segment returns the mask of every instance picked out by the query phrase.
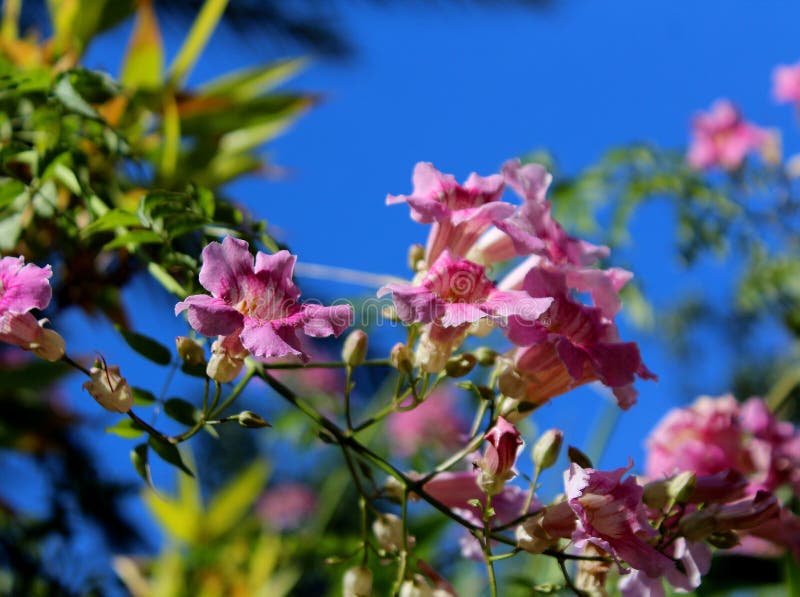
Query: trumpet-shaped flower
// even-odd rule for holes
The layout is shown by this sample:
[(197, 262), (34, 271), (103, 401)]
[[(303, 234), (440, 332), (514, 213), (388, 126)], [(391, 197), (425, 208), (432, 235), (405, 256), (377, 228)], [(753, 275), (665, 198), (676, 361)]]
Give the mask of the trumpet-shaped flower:
[(31, 351), (39, 357), (49, 361), (56, 361), (64, 355), (64, 341), (55, 331), (43, 328), (46, 320), (39, 321), (29, 312), (33, 309), (43, 309), (47, 307), (52, 297), (52, 292), (49, 282), (52, 272), (49, 264), (43, 268), (33, 264), (25, 264), (23, 257), (5, 257), (0, 260), (0, 341), (18, 346)]
[(747, 154), (760, 149), (769, 141), (769, 133), (762, 129), (744, 120), (739, 110), (729, 100), (721, 100), (716, 102), (708, 113), (702, 113), (695, 117), (692, 126), (692, 140), (687, 157), (689, 164), (696, 169), (705, 170), (718, 166), (728, 170), (734, 170), (741, 166)]
[(300, 292), (291, 279), (296, 257), (283, 250), (271, 255), (259, 252), (254, 261), (245, 241), (226, 237), (222, 243), (212, 242), (203, 251), (203, 263), (200, 273), (200, 282), (212, 295), (193, 295), (175, 306), (176, 315), (187, 309), (189, 324), (200, 333), (209, 336), (238, 334), (243, 346), (260, 360), (293, 354), (307, 360), (297, 335), (298, 331), (313, 337), (338, 335), (352, 324), (352, 308), (346, 305), (328, 307), (298, 303)]
[(471, 324), (487, 319), (505, 329), (511, 338), (527, 334), (526, 329), (534, 326), (537, 319), (550, 305), (552, 299), (545, 297), (532, 297), (521, 291), (499, 291), (485, 275), (484, 267), (463, 259), (454, 259), (446, 249), (416, 285), (390, 284), (380, 289), (377, 295), (382, 296), (391, 292), (398, 316), (406, 323), (421, 322), (430, 325), (423, 335), (421, 346), (425, 354), (419, 355), (417, 360), (430, 371), (441, 371), (447, 358), (466, 335)]
[(416, 165), (413, 175), (414, 188), (411, 195), (387, 196), (386, 205), (406, 203), (410, 206), (412, 219), (423, 224), (433, 224), (426, 248), (426, 262), (431, 265), (446, 249), (458, 256), (464, 256), (477, 239), (493, 222), (508, 217), (515, 210), (512, 205), (500, 201), (504, 188), (503, 178), (497, 174), (483, 178), (474, 173), (460, 186), (452, 175), (439, 173), (431, 163), (421, 162)]
[(621, 342), (615, 325), (603, 316), (599, 309), (579, 304), (571, 298), (564, 273), (553, 269), (539, 267), (530, 271), (523, 284), (531, 297), (553, 296), (551, 307), (540, 319), (538, 328), (530, 327), (523, 330), (528, 336), (519, 336), (516, 343), (527, 346), (515, 350), (512, 354), (512, 361), (501, 375), (500, 382), (503, 393), (522, 402), (541, 404), (580, 385), (597, 380), (612, 389), (621, 408), (626, 409), (635, 404), (636, 392), (631, 385), (637, 376), (643, 379), (657, 379), (643, 363), (637, 345), (632, 342)]
[(675, 566), (673, 562), (653, 547), (647, 540), (655, 537), (658, 533), (649, 525), (642, 500), (643, 490), (633, 477), (622, 478), (632, 465), (611, 471), (600, 471), (581, 467), (573, 462), (564, 477), (566, 498), (578, 519), (572, 538), (576, 547), (581, 549), (590, 543), (610, 554), (616, 559), (625, 561), (631, 568), (645, 572), (650, 577), (660, 577)]

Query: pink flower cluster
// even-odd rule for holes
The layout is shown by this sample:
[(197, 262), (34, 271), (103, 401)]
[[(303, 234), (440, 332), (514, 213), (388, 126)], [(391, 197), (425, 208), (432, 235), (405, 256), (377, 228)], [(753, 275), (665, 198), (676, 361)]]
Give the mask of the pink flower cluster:
[(741, 166), (749, 153), (763, 149), (770, 139), (770, 134), (765, 130), (744, 120), (738, 108), (728, 100), (719, 100), (712, 107), (710, 112), (698, 114), (694, 119), (692, 125), (692, 141), (688, 151), (687, 160), (692, 167), (701, 170), (707, 170), (714, 167), (720, 167), (726, 170), (736, 170)]
[[(690, 471), (698, 475), (738, 475), (742, 480), (742, 491), (748, 495), (788, 488), (794, 496), (800, 496), (800, 432), (792, 423), (778, 420), (769, 410), (762, 398), (751, 398), (741, 405), (731, 394), (716, 398), (700, 397), (690, 407), (672, 410), (653, 431), (647, 441), (648, 452), (646, 467), (647, 475), (652, 479), (658, 479), (684, 471)], [(800, 520), (784, 508), (779, 515), (747, 530), (742, 539), (742, 551), (768, 554), (778, 552), (787, 547), (800, 559)]]
[[(637, 397), (632, 385), (636, 377), (653, 380), (655, 376), (644, 366), (635, 343), (620, 342), (613, 318), (620, 309), (619, 292), (632, 275), (618, 268), (602, 269), (595, 267), (598, 260), (608, 255), (608, 249), (569, 236), (552, 215), (546, 192), (552, 178), (541, 165), (508, 161), (499, 174), (483, 178), (473, 173), (462, 187), (452, 176), (439, 173), (429, 163), (419, 163), (414, 170), (412, 195), (387, 197), (387, 204), (408, 203), (414, 220), (432, 225), (424, 255), (412, 284), (390, 284), (378, 294), (391, 293), (399, 317), (406, 323), (424, 323), (415, 359), (422, 371), (439, 372), (468, 334), (481, 334), (498, 327), (515, 347), (502, 358), (500, 377), (503, 394), (517, 401), (540, 404), (573, 388), (595, 380), (612, 388), (622, 409), (630, 407)], [(487, 278), (487, 266), (520, 256), (526, 259), (497, 284)], [(517, 205), (502, 201), (507, 186), (523, 200)], [(580, 304), (574, 297), (574, 291), (590, 294), (593, 305)]]

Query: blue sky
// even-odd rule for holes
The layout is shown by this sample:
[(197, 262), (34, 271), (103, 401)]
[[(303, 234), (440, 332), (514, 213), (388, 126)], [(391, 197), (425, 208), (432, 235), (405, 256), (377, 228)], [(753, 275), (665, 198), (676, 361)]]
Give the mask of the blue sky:
[[(786, 131), (785, 147), (797, 149), (797, 129), (791, 109), (775, 105), (770, 98), (771, 70), (775, 64), (800, 59), (797, 31), (800, 4), (791, 2), (665, 1), (584, 2), (568, 0), (545, 12), (518, 8), (490, 9), (469, 5), (425, 7), (421, 1), (382, 8), (356, 1), (343, 10), (342, 23), (356, 47), (356, 56), (347, 62), (317, 61), (286, 87), (323, 93), (324, 101), (267, 150), (267, 155), (290, 174), (283, 180), (248, 179), (227, 190), (277, 227), (300, 261), (405, 276), (408, 244), (424, 241), (428, 229), (411, 221), (405, 206), (385, 207), (385, 195), (410, 192), (412, 168), (417, 161), (428, 161), (463, 180), (471, 171), (494, 173), (506, 159), (543, 147), (555, 153), (566, 171), (573, 173), (597, 160), (608, 147), (645, 140), (670, 148), (686, 144), (691, 115), (722, 96), (732, 98), (754, 122)], [(662, 377), (658, 384), (640, 383), (640, 404), (622, 417), (603, 465), (608, 468), (625, 465), (629, 454), (639, 461), (643, 430), (649, 428), (672, 406), (691, 399), (678, 389), (686, 375), (706, 380), (710, 395), (725, 391), (725, 357), (704, 346), (693, 371), (682, 371), (655, 337), (647, 337), (623, 323), (623, 336), (641, 341), (647, 364)], [(711, 260), (688, 276), (675, 259), (671, 210), (663, 203), (643, 208), (634, 221), (631, 246), (622, 252), (621, 261), (631, 266), (655, 305), (667, 306), (682, 290), (700, 290), (722, 298), (730, 295), (731, 271)], [(279, 55), (269, 40), (242, 41), (224, 30), (215, 36), (192, 79), (197, 83), (229, 69)], [(585, 445), (586, 431), (601, 413), (603, 402), (589, 390), (558, 399), (534, 417), (540, 427), (566, 426), (569, 444)], [(151, 316), (148, 309), (169, 311), (168, 301), (151, 298), (146, 288), (135, 285), (131, 292), (134, 322), (145, 332), (160, 335), (165, 342), (184, 329), (180, 321)], [(91, 50), (88, 65), (116, 71), (124, 45), (124, 29)], [(75, 340), (88, 352), (99, 338), (110, 363), (128, 354), (105, 333)], [(116, 470), (122, 457), (127, 468), (128, 441), (110, 437), (108, 470)], [(167, 29), (167, 44), (174, 53), (179, 31)], [(301, 286), (321, 293), (321, 282), (301, 279)], [(75, 338), (87, 323), (75, 317), (71, 324)], [(101, 418), (92, 404), (72, 399), (88, 412)], [(364, 289), (342, 288), (342, 292), (355, 293)]]

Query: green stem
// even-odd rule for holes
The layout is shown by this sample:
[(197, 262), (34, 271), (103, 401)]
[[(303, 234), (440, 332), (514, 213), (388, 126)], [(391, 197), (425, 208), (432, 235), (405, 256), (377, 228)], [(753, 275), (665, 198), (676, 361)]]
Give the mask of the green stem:
[(352, 431), (353, 425), (351, 414), (351, 395), (352, 385), (351, 381), (353, 369), (349, 364), (346, 368), (345, 379), (344, 398), (345, 418), (348, 431)]
[[(267, 364), (261, 363), (261, 367), (265, 370), (287, 370), (304, 369), (327, 368), (344, 368), (348, 367), (347, 363), (340, 361), (334, 361), (330, 362), (293, 363), (271, 363)], [(388, 359), (376, 359), (363, 361), (359, 366), (383, 366), (387, 367), (391, 365)]]
[(491, 551), (491, 541), (490, 537), (491, 521), (493, 517), (492, 502), (492, 495), (487, 492), (486, 499), (483, 515), (483, 537), (482, 542), (483, 552), (489, 579), (491, 597), (497, 597), (497, 585), (494, 567), (494, 562)]
[[(222, 403), (218, 408), (214, 406), (219, 397), (215, 397), (215, 401), (210, 410), (209, 418), (215, 417), (222, 413), (239, 396), (246, 387), (250, 381), (256, 374), (255, 369), (249, 366), (247, 372), (234, 388), (231, 393)], [(217, 388), (218, 392), (222, 390), (218, 383)]]

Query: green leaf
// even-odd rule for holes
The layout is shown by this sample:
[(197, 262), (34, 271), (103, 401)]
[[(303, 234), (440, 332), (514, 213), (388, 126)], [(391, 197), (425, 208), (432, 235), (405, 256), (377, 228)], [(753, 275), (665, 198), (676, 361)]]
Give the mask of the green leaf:
[(178, 468), (192, 478), (194, 475), (184, 462), (178, 449), (175, 445), (155, 436), (150, 435), (148, 442), (151, 448), (166, 462)]
[(214, 80), (201, 87), (201, 95), (209, 97), (217, 97), (230, 98), (241, 101), (251, 99), (268, 91), (295, 74), (306, 65), (307, 60), (302, 58), (280, 60), (264, 65), (244, 69), (225, 75)]
[(153, 404), (156, 400), (155, 395), (148, 391), (144, 389), (137, 387), (132, 387), (133, 399), (135, 405), (143, 406), (147, 406)]
[(205, 520), (208, 535), (212, 538), (218, 537), (232, 529), (249, 510), (263, 489), (269, 473), (269, 467), (261, 460), (254, 462), (239, 475), (219, 491), (210, 501)]
[(133, 439), (139, 437), (144, 433), (144, 429), (141, 427), (134, 421), (128, 418), (122, 418), (114, 425), (106, 428), (105, 431), (119, 436), (124, 438)]
[(170, 78), (172, 82), (179, 83), (187, 77), (206, 45), (212, 33), (217, 26), (228, 3), (228, 0), (206, 0), (199, 13), (170, 68), (171, 73)]
[(132, 451), (131, 449), (130, 458), (135, 470), (151, 489), (154, 489), (149, 463), (148, 454), (148, 443), (140, 443)]
[(83, 229), (80, 234), (85, 238), (97, 233), (114, 229), (120, 227), (128, 228), (141, 225), (139, 218), (136, 214), (120, 209), (112, 209), (107, 212), (92, 222)]
[(60, 77), (53, 90), (53, 94), (68, 110), (92, 119), (99, 119), (99, 116), (92, 106), (83, 99), (74, 87), (66, 73)]
[(164, 63), (164, 54), (163, 45), (156, 14), (153, 8), (152, 0), (139, 2), (134, 29), (131, 35), (128, 49), (122, 69), (121, 82), (127, 86), (137, 88), (157, 88), (161, 82)]
[(110, 241), (103, 246), (102, 250), (107, 251), (126, 246), (130, 244), (134, 245), (151, 244), (163, 244), (164, 240), (160, 235), (155, 232), (148, 230), (135, 230), (123, 234)]
[(117, 329), (131, 348), (144, 357), (160, 365), (168, 365), (171, 361), (171, 353), (167, 348), (157, 341), (139, 333), (125, 330), (118, 326)]
[(187, 401), (179, 398), (169, 398), (164, 405), (164, 410), (167, 415), (178, 422), (188, 426), (193, 426), (201, 419), (202, 415), (201, 411), (193, 405)]
[(21, 194), (25, 193), (27, 187), (20, 181), (12, 179), (4, 179), (0, 184), (0, 210), (4, 209), (13, 203)]
[(800, 595), (800, 567), (799, 567), (791, 554), (787, 552), (783, 557), (785, 568), (785, 573), (786, 595)]

